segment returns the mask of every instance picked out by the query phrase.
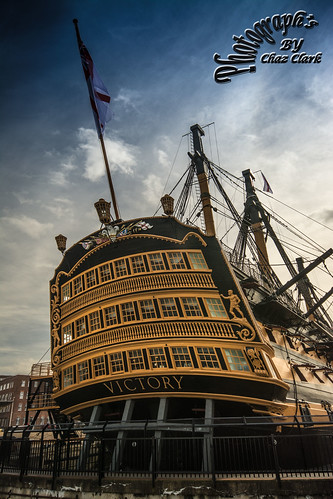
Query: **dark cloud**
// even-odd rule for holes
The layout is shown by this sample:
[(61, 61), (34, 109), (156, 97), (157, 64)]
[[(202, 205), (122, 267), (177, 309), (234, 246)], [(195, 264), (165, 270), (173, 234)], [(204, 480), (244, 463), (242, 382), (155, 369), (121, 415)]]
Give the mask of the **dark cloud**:
[[(193, 123), (205, 124), (215, 121), (222, 165), (238, 176), (244, 168), (266, 171), (277, 197), (305, 212), (321, 211), (326, 222), (332, 219), (330, 187), (332, 183), (331, 159), (333, 141), (331, 72), (332, 62), (332, 9), (325, 0), (307, 0), (301, 4), (286, 1), (214, 0), (122, 0), (58, 0), (54, 2), (13, 0), (2, 5), (1, 27), (0, 140), (2, 180), (0, 184), (1, 288), (0, 330), (2, 354), (1, 369), (9, 373), (28, 372), (32, 361), (38, 362), (49, 346), (49, 320), (48, 283), (61, 257), (53, 237), (60, 232), (67, 236), (69, 245), (97, 229), (99, 224), (92, 204), (101, 197), (109, 198), (107, 183), (97, 166), (99, 147), (78, 51), (72, 19), (78, 17), (81, 34), (112, 97), (113, 120), (108, 124), (105, 135), (110, 148), (114, 184), (123, 218), (152, 214), (161, 196), (181, 138)], [(215, 51), (225, 57), (232, 52), (232, 34), (241, 34), (257, 20), (278, 13), (294, 11), (300, 8), (313, 12), (320, 25), (304, 34), (304, 48), (309, 54), (324, 50), (323, 63), (316, 65), (264, 65), (257, 59), (257, 72), (237, 77), (228, 85), (218, 85), (213, 79)], [(188, 165), (186, 140), (173, 167), (170, 184)], [(329, 239), (309, 225), (305, 228), (326, 247)], [(269, 47), (267, 43), (261, 50), (278, 50), (278, 46)], [(210, 152), (211, 142), (207, 136), (205, 146)], [(290, 36), (300, 36), (296, 29)]]

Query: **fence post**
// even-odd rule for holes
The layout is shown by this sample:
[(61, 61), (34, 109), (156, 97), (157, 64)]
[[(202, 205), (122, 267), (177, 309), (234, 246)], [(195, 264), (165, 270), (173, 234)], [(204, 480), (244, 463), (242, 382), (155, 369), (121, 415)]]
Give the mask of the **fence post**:
[(99, 464), (98, 483), (101, 487), (102, 479), (104, 477), (105, 457), (105, 438), (104, 433), (100, 439), (99, 458)]
[(156, 476), (156, 439), (154, 435), (152, 438), (152, 485), (154, 488)]
[(59, 450), (60, 440), (56, 439), (55, 441), (54, 456), (53, 470), (52, 477), (52, 490), (55, 490), (55, 486), (57, 475), (58, 477), (59, 465), (59, 461), (60, 455)]
[(276, 477), (279, 487), (281, 486), (280, 468), (279, 465), (277, 449), (277, 440), (275, 439), (275, 435), (271, 434), (270, 436), (271, 440), (271, 445), (273, 453), (274, 462), (275, 466), (275, 471)]
[(20, 475), (19, 479), (22, 480), (24, 474), (26, 474), (29, 461), (30, 457), (30, 441), (24, 438), (23, 438), (20, 443), (19, 459), (20, 467)]
[(214, 436), (210, 439), (210, 443), (211, 463), (211, 470), (212, 480), (214, 488), (215, 488), (216, 484), (215, 464), (214, 447)]

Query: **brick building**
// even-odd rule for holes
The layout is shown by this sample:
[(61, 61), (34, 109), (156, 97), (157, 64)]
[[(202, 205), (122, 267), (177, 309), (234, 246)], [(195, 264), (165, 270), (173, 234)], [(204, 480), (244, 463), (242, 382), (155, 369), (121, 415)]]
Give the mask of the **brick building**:
[(27, 375), (16, 375), (12, 376), (8, 375), (0, 375), (0, 426), (2, 428), (13, 425), (20, 425), (24, 424), (26, 411), (29, 383), (30, 377)]
[[(37, 409), (29, 407), (28, 401), (35, 392), (39, 390), (40, 380), (28, 375), (0, 375), (0, 428), (5, 428), (9, 426), (23, 425), (30, 422), (36, 413)], [(47, 409), (45, 411), (41, 403), (34, 424), (43, 425), (49, 422)], [(31, 409), (27, 416), (27, 409)]]

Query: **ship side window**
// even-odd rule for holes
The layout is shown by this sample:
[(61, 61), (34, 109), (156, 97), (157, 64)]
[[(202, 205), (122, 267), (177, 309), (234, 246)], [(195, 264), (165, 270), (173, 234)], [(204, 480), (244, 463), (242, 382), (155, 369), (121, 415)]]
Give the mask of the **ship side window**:
[(300, 380), (306, 382), (307, 382), (307, 378), (304, 375), (301, 370), (298, 366), (293, 365), (292, 367), (294, 371), (297, 375)]
[(131, 370), (140, 370), (145, 368), (144, 363), (143, 355), (141, 349), (137, 349), (128, 352), (128, 357)]
[(152, 271), (165, 270), (165, 266), (161, 253), (153, 253), (148, 255), (149, 264)]
[(325, 381), (319, 376), (315, 370), (312, 370), (312, 373), (315, 378), (321, 383), (325, 383)]
[(119, 277), (123, 276), (128, 275), (128, 273), (125, 259), (121, 259), (114, 262), (115, 268), (115, 273), (116, 277)]
[(87, 360), (80, 362), (77, 366), (78, 374), (78, 378), (80, 382), (85, 380), (89, 379), (89, 364), (88, 360)]
[(166, 368), (167, 366), (167, 362), (164, 350), (163, 348), (151, 348), (150, 347), (149, 352), (152, 368), (155, 369)]
[(110, 367), (110, 369), (112, 373), (125, 371), (124, 370), (124, 367), (122, 353), (120, 352), (116, 352), (109, 355)]
[(177, 316), (178, 316), (178, 311), (174, 298), (161, 298), (160, 301), (162, 312), (164, 317)]
[(170, 267), (173, 269), (186, 269), (186, 265), (184, 260), (183, 255), (181, 252), (168, 252), (167, 255), (170, 263)]
[(285, 334), (285, 338), (290, 348), (295, 349), (295, 345), (292, 341), (291, 338), (286, 335)]
[(90, 331), (94, 331), (101, 328), (100, 318), (99, 311), (96, 311), (89, 314), (89, 321)]
[(90, 270), (85, 274), (86, 282), (86, 287), (89, 288), (96, 285), (96, 279), (95, 270)]
[(202, 368), (215, 368), (215, 369), (220, 367), (215, 350), (211, 347), (197, 347), (197, 351), (198, 355), (201, 365)]
[(187, 347), (179, 346), (175, 346), (177, 347), (172, 347), (171, 350), (175, 366), (176, 367), (192, 367), (192, 361)]
[(64, 285), (62, 289), (62, 301), (64, 302), (70, 299), (71, 298), (71, 294), (70, 283), (68, 283)]
[(225, 349), (224, 351), (227, 358), (228, 363), (231, 370), (244, 371), (250, 371), (250, 369), (246, 359), (242, 350), (238, 349)]
[(299, 404), (300, 413), (301, 415), (302, 421), (308, 425), (313, 425), (313, 422), (309, 406), (306, 402), (304, 402)]
[(208, 267), (203, 255), (202, 254), (201, 252), (188, 252), (188, 256), (190, 261), (191, 267), (196, 270), (203, 269), (208, 269)]
[(220, 298), (206, 298), (205, 300), (207, 307), (210, 316), (213, 317), (227, 318), (227, 314), (225, 310), (224, 306)]
[(202, 314), (197, 298), (193, 297), (187, 297), (185, 298), (181, 298), (182, 303), (185, 311), (186, 316), (201, 316)]
[(139, 303), (142, 317), (142, 319), (146, 319), (155, 318), (156, 317), (156, 313), (153, 300), (149, 299), (145, 300), (141, 300)]
[(122, 304), (121, 305), (121, 310), (122, 318), (123, 322), (135, 321), (136, 320), (136, 316), (134, 306), (135, 305), (131, 302), (127, 302)]
[(142, 255), (137, 255), (130, 258), (130, 261), (133, 274), (145, 272), (146, 270), (144, 261)]
[(117, 319), (116, 308), (115, 306), (111, 306), (106, 308), (105, 308), (104, 312), (105, 316), (105, 322), (106, 326), (110, 326), (118, 323)]
[(63, 344), (64, 344), (72, 340), (72, 324), (69, 324), (63, 327)]
[(100, 265), (99, 272), (100, 278), (100, 282), (105, 282), (111, 280), (111, 273), (110, 266), (109, 264), (105, 264), (101, 266)]
[(78, 276), (78, 277), (74, 279), (73, 284), (74, 291), (74, 295), (76, 295), (83, 291), (82, 280), (82, 276)]
[(86, 330), (85, 317), (81, 317), (75, 321), (76, 337), (82, 336), (82, 335), (86, 334)]
[(265, 330), (270, 341), (276, 343), (276, 340), (272, 331), (273, 330), (269, 328), (265, 328)]
[(104, 356), (101, 356), (93, 358), (93, 372), (95, 377), (102, 376), (103, 376), (106, 374), (105, 365), (105, 361)]
[(73, 376), (73, 366), (71, 366), (63, 370), (63, 388), (64, 388), (73, 384), (74, 381)]

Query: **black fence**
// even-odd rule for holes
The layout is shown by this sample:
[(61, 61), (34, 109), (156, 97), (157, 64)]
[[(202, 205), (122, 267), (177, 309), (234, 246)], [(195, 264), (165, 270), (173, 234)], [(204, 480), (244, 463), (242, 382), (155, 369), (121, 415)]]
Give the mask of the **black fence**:
[(279, 480), (290, 477), (331, 477), (333, 472), (333, 437), (332, 433), (306, 434), (276, 434), (267, 435), (214, 436), (208, 435), (182, 437), (149, 437), (129, 438), (122, 435), (122, 438), (109, 438), (105, 436), (88, 435), (64, 438), (42, 438), (38, 440), (23, 438), (5, 438), (0, 441), (0, 472), (5, 474), (42, 475), (51, 477), (54, 485), (56, 478), (62, 476), (88, 476), (100, 483), (103, 478), (130, 476), (151, 478), (153, 482), (158, 477), (175, 477), (198, 476), (205, 477), (214, 481), (219, 478), (252, 477), (271, 477)]

